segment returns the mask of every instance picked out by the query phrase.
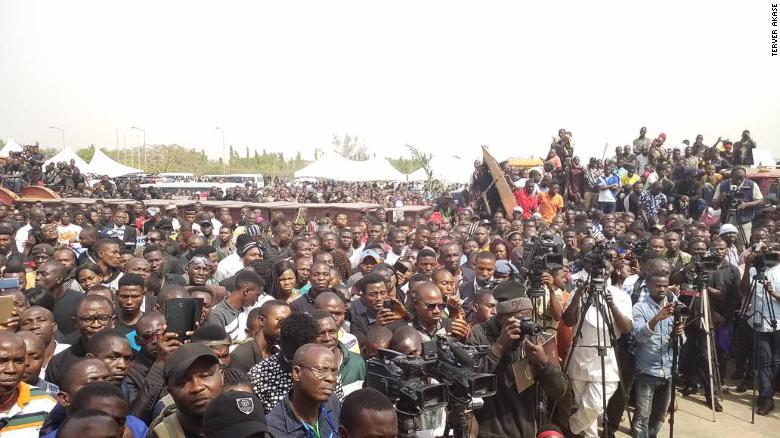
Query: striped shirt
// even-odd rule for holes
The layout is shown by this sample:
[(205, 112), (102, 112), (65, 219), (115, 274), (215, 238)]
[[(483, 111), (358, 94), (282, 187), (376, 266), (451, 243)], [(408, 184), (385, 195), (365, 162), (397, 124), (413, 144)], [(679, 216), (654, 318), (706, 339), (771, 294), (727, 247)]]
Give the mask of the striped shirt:
[(44, 390), (27, 384), (23, 382), (18, 385), (18, 397), (17, 401), (8, 411), (0, 412), (0, 438), (8, 438), (37, 437), (40, 430), (48, 414), (56, 404), (55, 399)]

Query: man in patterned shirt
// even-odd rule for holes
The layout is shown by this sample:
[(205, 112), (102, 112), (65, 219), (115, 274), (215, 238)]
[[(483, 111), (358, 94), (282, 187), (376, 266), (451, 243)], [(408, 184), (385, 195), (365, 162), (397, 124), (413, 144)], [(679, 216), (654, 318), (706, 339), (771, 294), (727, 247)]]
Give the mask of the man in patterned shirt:
[(642, 211), (646, 224), (650, 225), (655, 223), (660, 211), (667, 203), (667, 197), (662, 191), (662, 184), (659, 182), (655, 182), (648, 191), (646, 191), (641, 195), (639, 200), (642, 207)]
[[(281, 350), (263, 361), (253, 366), (248, 373), (253, 391), (263, 403), (263, 407), (266, 414), (292, 390), (292, 359), (296, 351), (303, 345), (315, 342), (317, 337), (317, 326), (310, 315), (301, 313), (294, 313), (280, 323), (281, 332), (279, 342)], [(340, 384), (337, 384), (335, 392), (342, 399), (343, 390)]]
[(6, 331), (0, 331), (0, 364), (2, 368), (0, 372), (0, 438), (7, 438), (37, 436), (48, 414), (56, 404), (55, 400), (44, 390), (32, 386), (22, 381), (25, 371), (26, 349), (24, 341), (14, 333)]

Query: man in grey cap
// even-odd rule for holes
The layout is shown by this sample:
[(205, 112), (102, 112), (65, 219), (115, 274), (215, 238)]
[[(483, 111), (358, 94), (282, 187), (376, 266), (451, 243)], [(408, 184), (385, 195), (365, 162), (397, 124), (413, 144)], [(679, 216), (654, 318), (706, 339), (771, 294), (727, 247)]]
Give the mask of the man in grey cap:
[[(467, 343), (473, 345), (490, 345), (490, 352), (477, 360), (478, 372), (495, 374), (497, 378), (497, 391), (495, 395), (484, 400), (484, 407), (476, 411), (476, 417), (479, 424), (480, 436), (496, 437), (505, 436), (528, 438), (536, 436), (535, 426), (536, 404), (536, 385), (541, 384), (550, 401), (558, 400), (566, 391), (567, 379), (559, 367), (550, 361), (539, 339), (533, 342), (521, 328), (521, 320), (532, 317), (533, 307), (522, 286), (514, 282), (505, 282), (497, 285), (493, 292), (496, 302), (497, 315), (487, 321), (474, 326), (467, 339)], [(523, 380), (515, 369), (526, 370), (534, 376), (530, 381)]]
[(147, 438), (185, 438), (199, 436), (203, 433), (203, 421), (204, 413), (212, 400), (219, 396), (223, 389), (223, 378), (218, 357), (205, 344), (191, 343), (177, 348), (169, 357), (165, 364), (164, 371), (165, 378), (169, 393), (175, 403), (166, 407), (162, 412), (150, 425)]

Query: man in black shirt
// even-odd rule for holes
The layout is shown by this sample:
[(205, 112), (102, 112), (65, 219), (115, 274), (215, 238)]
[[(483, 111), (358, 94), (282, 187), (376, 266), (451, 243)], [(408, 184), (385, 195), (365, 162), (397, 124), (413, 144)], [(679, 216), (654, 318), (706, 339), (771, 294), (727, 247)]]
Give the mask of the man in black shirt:
[(48, 294), (54, 298), (55, 302), (53, 312), (56, 321), (61, 332), (66, 335), (76, 331), (76, 326), (73, 319), (75, 312), (77, 303), (84, 294), (71, 290), (66, 290), (64, 285), (68, 279), (66, 267), (57, 261), (47, 261), (40, 265), (36, 272), (36, 285), (46, 290)]
[(58, 385), (62, 383), (63, 371), (67, 366), (81, 358), (85, 357), (87, 344), (90, 338), (98, 332), (107, 328), (113, 328), (115, 319), (113, 304), (103, 296), (95, 295), (85, 295), (79, 301), (76, 307), (74, 319), (78, 331), (66, 338), (72, 346), (52, 357), (46, 369), (45, 380)]
[(116, 301), (118, 312), (116, 324), (116, 328), (124, 335), (126, 335), (134, 330), (137, 322), (143, 314), (141, 310), (141, 306), (143, 302), (145, 293), (145, 282), (142, 276), (135, 274), (126, 274), (119, 279), (118, 288), (116, 295)]

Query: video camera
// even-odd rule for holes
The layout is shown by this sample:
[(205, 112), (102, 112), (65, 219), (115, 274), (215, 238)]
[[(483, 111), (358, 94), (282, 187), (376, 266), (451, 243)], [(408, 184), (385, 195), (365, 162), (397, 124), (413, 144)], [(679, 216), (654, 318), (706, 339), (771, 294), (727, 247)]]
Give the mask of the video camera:
[(529, 297), (539, 297), (543, 296), (545, 292), (542, 286), (541, 275), (545, 272), (560, 269), (563, 265), (563, 255), (560, 247), (556, 243), (552, 234), (548, 233), (542, 233), (535, 241), (533, 245), (525, 245), (523, 253), (521, 270), (523, 274), (527, 275), (530, 283), (529, 292)]
[(482, 398), (491, 396), (496, 393), (497, 385), (495, 374), (478, 373), (476, 369), (477, 359), (489, 353), (489, 346), (467, 346), (446, 336), (438, 336), (435, 341), (428, 342), (423, 345), (423, 350), (432, 350), (437, 357), (435, 365), (429, 369), (431, 377), (448, 385), (448, 401), (465, 405), (470, 405), (473, 398)]
[(762, 272), (768, 268), (780, 264), (780, 249), (775, 246), (769, 247), (766, 243), (760, 242), (750, 247), (751, 252), (758, 254), (753, 260), (752, 264), (756, 269), (757, 271)]
[(447, 405), (447, 386), (443, 384), (431, 384), (427, 382), (427, 368), (436, 364), (437, 356), (411, 357), (392, 350), (380, 349), (377, 357), (367, 361), (366, 385), (383, 393), (391, 400), (399, 413), (412, 417), (418, 416), (424, 411)]
[[(494, 396), (497, 386), (495, 374), (478, 373), (476, 368), (477, 360), (489, 352), (489, 346), (467, 346), (446, 336), (438, 336), (435, 340), (423, 342), (423, 357), (414, 357), (405, 355), (392, 350), (379, 349), (379, 357), (367, 360), (367, 369), (366, 386), (382, 391), (393, 402), (398, 412), (410, 417), (415, 417), (426, 411), (453, 403), (463, 406), (470, 406), (473, 399)], [(440, 383), (428, 383), (430, 379), (434, 379)]]

